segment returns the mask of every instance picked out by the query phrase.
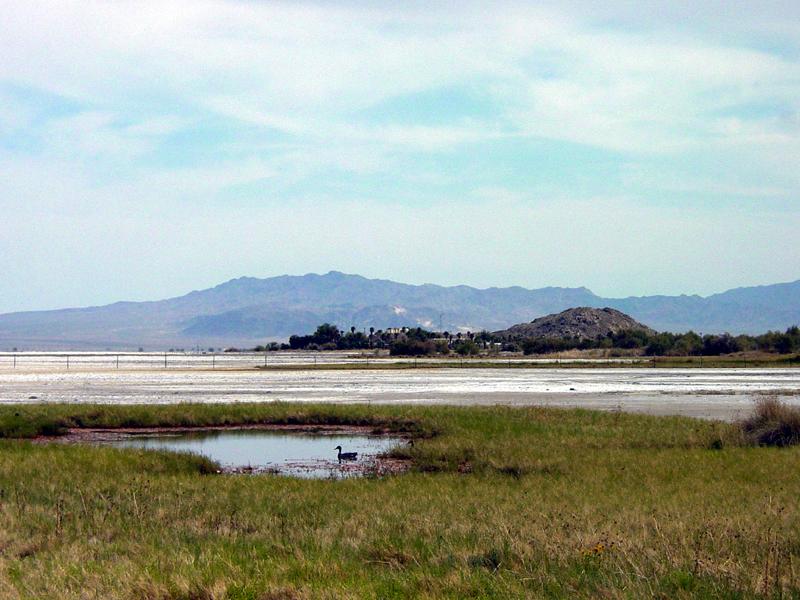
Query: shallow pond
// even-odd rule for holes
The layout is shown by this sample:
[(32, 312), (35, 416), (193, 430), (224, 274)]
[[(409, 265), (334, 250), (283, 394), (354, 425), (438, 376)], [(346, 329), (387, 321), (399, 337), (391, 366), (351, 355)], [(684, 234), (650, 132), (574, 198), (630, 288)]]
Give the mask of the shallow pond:
[[(291, 432), (240, 430), (236, 431), (209, 431), (173, 434), (134, 435), (127, 439), (108, 442), (117, 447), (154, 449), (201, 454), (221, 464), (226, 472), (245, 473), (272, 473), (309, 478), (332, 478), (361, 475), (376, 467), (375, 456), (404, 442), (397, 437), (333, 434), (319, 435)], [(344, 452), (358, 452), (357, 460), (339, 460), (336, 446), (341, 446)]]

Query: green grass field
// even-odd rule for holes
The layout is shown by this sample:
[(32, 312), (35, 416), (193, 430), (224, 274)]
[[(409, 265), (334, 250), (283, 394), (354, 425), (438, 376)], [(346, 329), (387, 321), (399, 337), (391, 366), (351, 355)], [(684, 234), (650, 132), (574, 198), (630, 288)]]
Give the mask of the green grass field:
[(361, 424), (372, 429), (402, 431), (417, 438), (413, 449), (396, 452), (409, 458), (410, 473), (343, 480), (301, 480), (272, 476), (220, 476), (206, 459), (157, 452), (0, 439), (0, 598), (250, 599), (371, 598), (800, 598), (800, 535), (797, 506), (800, 495), (800, 449), (746, 446), (736, 426), (694, 420), (540, 408), (311, 406), (280, 404), (186, 405), (155, 407), (55, 406), (0, 407), (0, 437), (55, 433), (68, 426), (203, 425), (261, 422)]

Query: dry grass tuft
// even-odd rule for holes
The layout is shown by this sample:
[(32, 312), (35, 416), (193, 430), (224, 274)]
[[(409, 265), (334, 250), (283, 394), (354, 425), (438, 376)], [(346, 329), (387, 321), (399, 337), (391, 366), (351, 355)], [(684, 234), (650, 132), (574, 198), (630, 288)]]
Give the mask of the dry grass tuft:
[(765, 396), (755, 400), (755, 411), (751, 416), (743, 420), (740, 424), (745, 435), (751, 442), (759, 445), (783, 447), (800, 443), (800, 407), (790, 406), (776, 396)]

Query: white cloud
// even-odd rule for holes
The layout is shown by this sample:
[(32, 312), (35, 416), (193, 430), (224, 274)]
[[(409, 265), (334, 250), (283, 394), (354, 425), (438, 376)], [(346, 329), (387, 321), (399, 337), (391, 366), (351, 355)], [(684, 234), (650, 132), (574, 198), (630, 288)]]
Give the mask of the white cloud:
[(22, 132), (29, 126), (32, 116), (32, 112), (24, 103), (19, 101), (7, 94), (0, 92), (0, 135), (10, 135)]
[[(511, 99), (509, 118), (527, 133), (638, 152), (679, 151), (709, 133), (707, 114), (717, 109), (766, 97), (790, 102), (798, 97), (798, 66), (773, 56), (686, 35), (668, 38), (657, 33), (608, 31), (588, 24), (580, 14), (538, 10), (514, 3), (499, 4), (489, 11), (479, 4), (465, 2), (463, 10), (442, 13), (415, 8), (380, 10), (353, 5), (202, 0), (192, 3), (172, 1), (112, 3), (98, 1), (11, 3), (5, 18), (4, 46), (16, 49), (0, 62), (3, 78), (91, 102), (111, 104), (119, 111), (139, 95), (169, 98), (290, 131), (310, 117), (321, 134), (348, 114), (395, 97), (478, 80), (490, 83), (491, 89), (512, 91), (495, 98), (500, 110)], [(655, 3), (652, 9), (670, 14), (667, 4)]]
[[(178, 293), (177, 284), (201, 287), (229, 277), (336, 269), (407, 281), (481, 285), (587, 285), (604, 294), (722, 291), (726, 286), (796, 279), (800, 261), (793, 246), (752, 245), (751, 239), (784, 239), (798, 223), (797, 192), (800, 181), (800, 12), (797, 3), (611, 2), (560, 1), (424, 3), (179, 0), (12, 0), (0, 6), (0, 175), (6, 186), (0, 203), (12, 227), (0, 235), (6, 255), (0, 259), (4, 279), (42, 280), (34, 296), (19, 287), (7, 293), (7, 306), (20, 307), (54, 295), (46, 285), (59, 280), (77, 304), (89, 297), (82, 269), (96, 264), (108, 285), (91, 297), (116, 300), (132, 281), (140, 281), (141, 299)], [(567, 177), (530, 183), (511, 154), (495, 153), (495, 145), (513, 140), (531, 162), (550, 160), (539, 147), (590, 148), (620, 171), (620, 191), (592, 171), (591, 157), (552, 159), (547, 168), (576, 170), (580, 184)], [(438, 106), (440, 119), (429, 119), (427, 99), (451, 88), (480, 99), (473, 108)], [(238, 201), (231, 189), (250, 188)], [(745, 211), (735, 214), (729, 196)], [(698, 255), (710, 266), (698, 269)]]

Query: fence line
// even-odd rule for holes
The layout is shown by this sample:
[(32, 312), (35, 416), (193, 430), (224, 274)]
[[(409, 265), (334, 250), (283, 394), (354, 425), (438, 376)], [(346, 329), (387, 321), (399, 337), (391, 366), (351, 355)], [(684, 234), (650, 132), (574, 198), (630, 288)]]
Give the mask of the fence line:
[(594, 359), (567, 359), (555, 357), (551, 359), (519, 357), (481, 357), (475, 358), (453, 357), (391, 357), (386, 354), (356, 354), (349, 352), (214, 353), (202, 354), (128, 352), (112, 353), (48, 352), (0, 352), (0, 370), (162, 370), (166, 369), (185, 370), (247, 369), (259, 367), (349, 365), (371, 366), (404, 364), (413, 367), (435, 365), (461, 368), (475, 362), (510, 368), (526, 365), (542, 364), (556, 367), (563, 364), (593, 364), (609, 362), (634, 365), (642, 360), (634, 358)]
[[(110, 353), (96, 354), (59, 352), (57, 353), (0, 353), (0, 370), (85, 370), (90, 369), (107, 370), (204, 369), (236, 369), (283, 364), (290, 365), (316, 364), (317, 357), (307, 356), (294, 356), (272, 361), (262, 353), (210, 354), (193, 355), (172, 353)], [(328, 362), (358, 362), (342, 358)]]
[[(109, 353), (51, 352), (0, 352), (0, 370), (41, 370), (46, 371), (65, 370), (216, 370), (253, 369), (259, 367), (289, 367), (351, 365), (373, 366), (402, 364), (414, 368), (430, 365), (457, 368), (478, 364), (501, 368), (541, 365), (551, 367), (608, 364), (657, 368), (685, 367), (704, 367), (704, 357), (692, 357), (679, 364), (663, 357), (566, 358), (558, 355), (552, 358), (508, 356), (480, 357), (392, 357), (387, 354), (340, 352), (282, 352), (203, 353), (199, 354), (130, 352)], [(743, 368), (759, 366), (757, 361), (734, 357), (725, 360), (726, 366)], [(791, 356), (786, 367), (800, 366)]]

